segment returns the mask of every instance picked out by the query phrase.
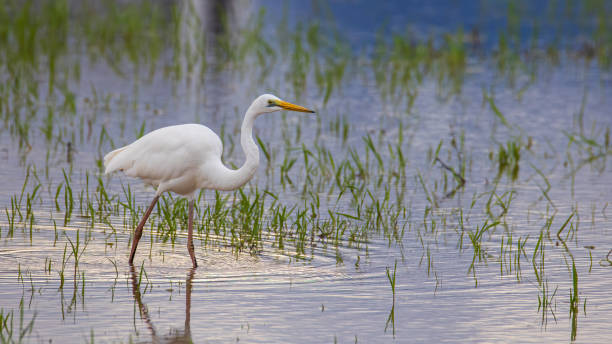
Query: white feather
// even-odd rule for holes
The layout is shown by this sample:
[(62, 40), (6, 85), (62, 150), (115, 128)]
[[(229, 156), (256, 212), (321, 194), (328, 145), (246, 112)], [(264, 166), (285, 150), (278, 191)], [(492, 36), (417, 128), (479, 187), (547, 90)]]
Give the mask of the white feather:
[(131, 144), (108, 153), (104, 159), (106, 169), (104, 173), (110, 173), (118, 170), (122, 171), (128, 176), (140, 179), (158, 188), (158, 194), (167, 191), (172, 191), (182, 195), (187, 195), (195, 191), (192, 185), (197, 185), (201, 188), (205, 188), (210, 185), (211, 180), (207, 180), (211, 173), (206, 173), (207, 168), (215, 176), (214, 170), (220, 167), (215, 162), (221, 162), (222, 146), (221, 140), (212, 130), (205, 126), (197, 124), (185, 124), (161, 128), (147, 134)]
[(241, 187), (252, 178), (259, 164), (259, 150), (252, 138), (252, 130), (255, 118), (264, 113), (274, 112), (283, 109), (305, 112), (314, 112), (305, 108), (284, 102), (272, 95), (264, 94), (256, 99), (246, 112), (241, 129), (241, 144), (247, 159), (239, 169), (233, 170), (224, 166), (221, 159), (223, 147), (220, 138), (208, 127), (198, 124), (175, 125), (154, 130), (132, 143), (108, 153), (104, 158), (105, 172), (123, 171), (127, 176), (138, 178), (149, 184), (157, 187), (157, 196), (168, 190), (191, 198), (196, 190), (202, 189), (231, 190)]

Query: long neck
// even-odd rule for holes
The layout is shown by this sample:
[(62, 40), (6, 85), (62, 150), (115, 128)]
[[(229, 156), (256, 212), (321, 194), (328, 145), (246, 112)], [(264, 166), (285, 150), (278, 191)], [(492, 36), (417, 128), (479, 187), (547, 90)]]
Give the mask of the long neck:
[(219, 189), (226, 190), (231, 190), (239, 188), (248, 182), (254, 176), (259, 164), (259, 149), (252, 137), (252, 129), (254, 124), (254, 120), (259, 115), (250, 107), (247, 111), (244, 118), (241, 129), (241, 145), (246, 156), (246, 160), (240, 168), (236, 170), (226, 170), (225, 181)]

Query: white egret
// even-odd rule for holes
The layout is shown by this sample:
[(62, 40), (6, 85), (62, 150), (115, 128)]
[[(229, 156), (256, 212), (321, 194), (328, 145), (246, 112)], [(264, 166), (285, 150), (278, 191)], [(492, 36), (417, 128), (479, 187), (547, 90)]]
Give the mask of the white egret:
[(105, 174), (120, 170), (128, 176), (138, 178), (156, 188), (155, 196), (135, 230), (129, 262), (132, 266), (137, 246), (142, 234), (143, 228), (161, 194), (165, 192), (174, 192), (189, 199), (188, 226), (188, 250), (194, 267), (197, 267), (193, 244), (193, 220), (194, 194), (201, 189), (224, 190), (233, 190), (241, 187), (252, 178), (259, 164), (259, 149), (252, 137), (253, 122), (259, 115), (285, 109), (293, 111), (315, 113), (312, 110), (286, 102), (271, 94), (264, 94), (255, 99), (246, 112), (241, 129), (241, 145), (247, 160), (237, 171), (226, 167), (221, 159), (223, 149), (221, 139), (208, 127), (198, 124), (187, 124), (170, 126), (154, 130), (128, 145), (112, 151), (104, 156)]

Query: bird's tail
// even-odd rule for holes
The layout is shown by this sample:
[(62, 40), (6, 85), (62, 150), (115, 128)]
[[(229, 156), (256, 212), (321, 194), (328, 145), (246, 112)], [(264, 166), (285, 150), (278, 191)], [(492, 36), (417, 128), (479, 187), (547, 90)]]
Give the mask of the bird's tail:
[(105, 174), (111, 173), (117, 170), (121, 169), (121, 167), (116, 158), (118, 154), (125, 150), (126, 147), (121, 147), (106, 154), (104, 157)]

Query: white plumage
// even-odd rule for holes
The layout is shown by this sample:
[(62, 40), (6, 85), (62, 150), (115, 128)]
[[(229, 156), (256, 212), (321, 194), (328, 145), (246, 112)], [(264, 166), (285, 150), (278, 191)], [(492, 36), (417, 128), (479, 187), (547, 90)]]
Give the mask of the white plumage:
[(157, 194), (169, 191), (185, 196), (191, 197), (194, 191), (203, 188), (215, 189), (215, 177), (223, 177), (216, 172), (227, 172), (225, 166), (221, 163), (222, 145), (220, 138), (208, 127), (198, 124), (184, 124), (161, 128), (151, 132), (132, 143), (109, 153), (104, 157), (105, 173), (123, 171), (127, 176), (138, 178), (157, 188)]
[(259, 150), (252, 138), (252, 130), (255, 118), (264, 113), (278, 111), (283, 109), (302, 112), (315, 112), (306, 108), (283, 101), (273, 95), (265, 94), (256, 99), (247, 110), (241, 127), (241, 144), (246, 157), (244, 164), (237, 170), (226, 168), (221, 159), (223, 149), (221, 140), (213, 131), (204, 125), (196, 124), (175, 125), (154, 130), (128, 145), (112, 151), (104, 156), (105, 173), (111, 173), (115, 171), (122, 171), (128, 176), (138, 178), (156, 188), (156, 195), (135, 231), (129, 263), (133, 263), (134, 254), (145, 223), (160, 195), (164, 192), (174, 192), (189, 198), (189, 216), (188, 247), (193, 266), (197, 267), (192, 243), (193, 199), (195, 192), (201, 189), (230, 190), (239, 188), (252, 178), (259, 164)]

